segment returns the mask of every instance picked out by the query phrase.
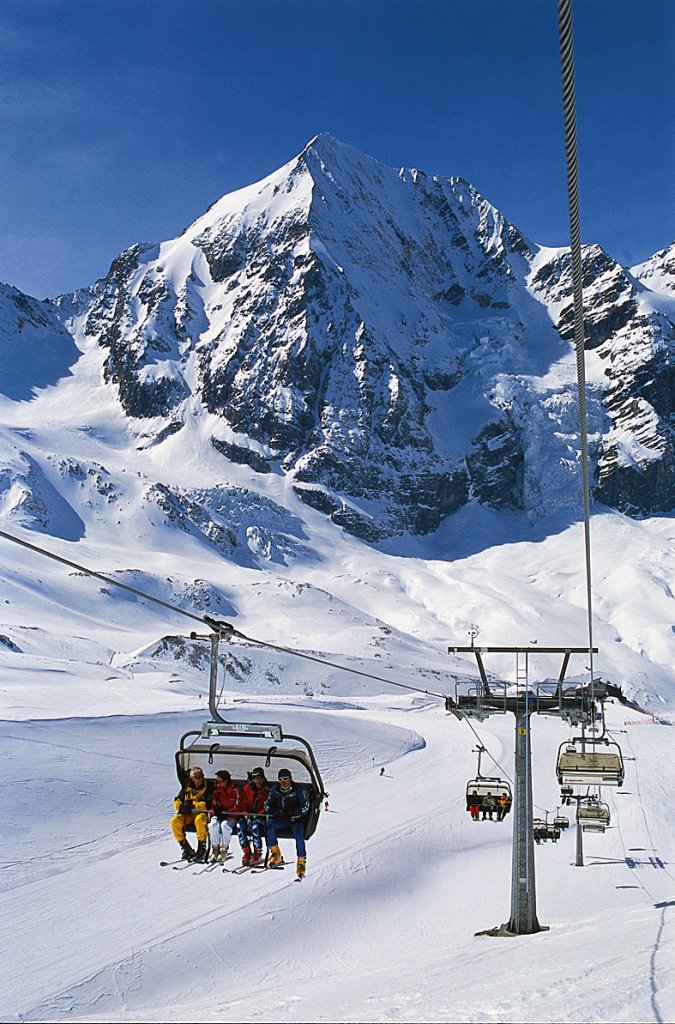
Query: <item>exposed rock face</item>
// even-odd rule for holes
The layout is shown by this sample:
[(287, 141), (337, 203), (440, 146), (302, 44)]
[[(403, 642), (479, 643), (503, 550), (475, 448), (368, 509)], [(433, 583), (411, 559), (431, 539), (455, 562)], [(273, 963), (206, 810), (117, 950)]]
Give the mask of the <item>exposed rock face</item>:
[(302, 542), (304, 533), (301, 522), (294, 516), (274, 503), (250, 491), (232, 487), (216, 487), (212, 489), (179, 490), (157, 483), (150, 486), (145, 493), (145, 500), (155, 505), (181, 530), (201, 537), (233, 561), (245, 566), (254, 567), (262, 561), (284, 564), (299, 551), (311, 557)]
[[(542, 249), (529, 241), (468, 183), (459, 178), (432, 178), (416, 170), (394, 171), (327, 136), (320, 136), (296, 159), (260, 184), (223, 198), (176, 239), (159, 245), (134, 245), (115, 259), (105, 280), (53, 304), (76, 338), (106, 350), (104, 373), (129, 417), (157, 420), (155, 444), (179, 431), (188, 408), (218, 417), (227, 429), (210, 441), (223, 456), (260, 474), (291, 473), (295, 494), (369, 542), (404, 531), (426, 534), (468, 500), (537, 513), (578, 500), (579, 478), (569, 253)], [(624, 511), (661, 511), (672, 505), (672, 326), (656, 296), (637, 279), (663, 281), (673, 260), (669, 249), (629, 274), (596, 245), (583, 250), (587, 345), (592, 360), (588, 396), (595, 497)]]
[[(675, 329), (672, 320), (654, 306), (649, 292), (596, 245), (584, 252), (584, 320), (587, 350), (594, 350), (605, 378), (601, 401), (608, 420), (597, 448), (595, 499), (628, 513), (664, 512), (673, 507), (675, 500), (675, 464), (673, 458), (674, 373), (672, 363)], [(573, 337), (571, 266), (568, 254), (544, 267), (533, 279), (535, 291), (548, 286), (546, 298), (558, 304), (566, 300), (557, 322), (563, 337)]]

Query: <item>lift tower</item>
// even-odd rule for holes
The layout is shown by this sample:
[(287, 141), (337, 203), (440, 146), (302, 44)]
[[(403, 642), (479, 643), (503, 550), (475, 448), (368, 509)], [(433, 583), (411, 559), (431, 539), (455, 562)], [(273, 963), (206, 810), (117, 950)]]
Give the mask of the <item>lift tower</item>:
[[(564, 683), (571, 654), (589, 655), (589, 647), (553, 647), (475, 646), (449, 646), (448, 654), (474, 654), (479, 670), (480, 682), (467, 684), (457, 683), (455, 698), (446, 698), (446, 708), (459, 717), (465, 716), (483, 720), (494, 714), (513, 713), (515, 718), (515, 777), (511, 899), (511, 914), (508, 922), (489, 932), (496, 935), (531, 934), (544, 929), (537, 920), (533, 822), (530, 728), (531, 715), (536, 713), (558, 716), (574, 726), (589, 724), (595, 719), (596, 704), (607, 697), (605, 684), (597, 679), (592, 684)], [(531, 686), (528, 679), (529, 657), (531, 653), (562, 655), (562, 665), (557, 682), (544, 682)], [(513, 653), (516, 658), (516, 685), (488, 680), (482, 656), (489, 653)]]

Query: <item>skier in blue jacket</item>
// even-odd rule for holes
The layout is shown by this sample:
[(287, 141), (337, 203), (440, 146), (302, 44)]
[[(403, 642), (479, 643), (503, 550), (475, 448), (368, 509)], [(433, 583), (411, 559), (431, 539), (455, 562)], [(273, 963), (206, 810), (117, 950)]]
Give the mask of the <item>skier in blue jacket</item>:
[(297, 874), (300, 879), (306, 871), (306, 851), (304, 834), (305, 822), (310, 811), (310, 803), (309, 794), (306, 786), (293, 781), (291, 773), (288, 769), (281, 769), (278, 774), (278, 783), (272, 786), (265, 805), (265, 811), (267, 815), (267, 841), (270, 851), (269, 865), (273, 866), (284, 862), (278, 843), (277, 832), (280, 828), (289, 828), (296, 842)]

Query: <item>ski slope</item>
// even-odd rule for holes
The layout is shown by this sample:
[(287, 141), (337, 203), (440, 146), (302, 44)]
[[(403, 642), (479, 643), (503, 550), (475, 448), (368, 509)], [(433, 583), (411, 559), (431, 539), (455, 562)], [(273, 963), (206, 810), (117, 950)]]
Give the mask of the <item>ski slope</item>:
[[(506, 940), (473, 935), (509, 917), (511, 823), (473, 823), (464, 809), (464, 784), (475, 771), (474, 734), (432, 698), (406, 693), (349, 700), (303, 697), (254, 698), (228, 692), (224, 713), (236, 720), (275, 720), (312, 741), (330, 798), (316, 834), (308, 845), (308, 875), (299, 886), (291, 870), (253, 876), (159, 868), (159, 861), (177, 855), (168, 826), (176, 784), (171, 762), (180, 734), (208, 717), (204, 711), (6, 721), (1, 726), (6, 802), (0, 926), (4, 948), (11, 952), (0, 961), (0, 1016), (7, 1021), (667, 1021), (675, 1018), (675, 858), (671, 804), (675, 781), (671, 726), (613, 704), (608, 713), (609, 728), (623, 745), (627, 778), (622, 791), (602, 791), (611, 808), (612, 826), (604, 835), (585, 834), (586, 867), (576, 869), (573, 826), (556, 843), (536, 847), (539, 919), (550, 931)], [(567, 736), (561, 723), (539, 716), (533, 723), (534, 798), (538, 809), (556, 810), (558, 790), (554, 770), (556, 748)], [(475, 726), (492, 755), (512, 775), (513, 721), (510, 716)], [(292, 842), (281, 843), (288, 861), (293, 859)]]

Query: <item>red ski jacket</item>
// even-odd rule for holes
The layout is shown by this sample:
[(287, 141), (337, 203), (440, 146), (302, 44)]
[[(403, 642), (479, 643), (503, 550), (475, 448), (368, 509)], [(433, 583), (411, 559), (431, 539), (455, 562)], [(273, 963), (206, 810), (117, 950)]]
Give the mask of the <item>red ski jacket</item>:
[(251, 783), (247, 783), (243, 788), (241, 795), (241, 803), (240, 810), (249, 813), (264, 813), (265, 804), (269, 794), (270, 786), (266, 783), (258, 789)]
[(211, 810), (215, 815), (224, 816), (240, 810), (241, 789), (233, 782), (231, 781), (224, 786), (216, 785), (214, 788), (211, 803)]

